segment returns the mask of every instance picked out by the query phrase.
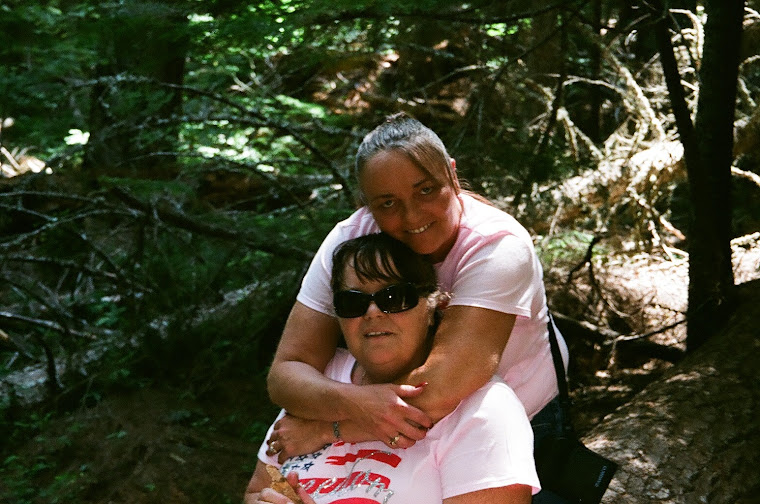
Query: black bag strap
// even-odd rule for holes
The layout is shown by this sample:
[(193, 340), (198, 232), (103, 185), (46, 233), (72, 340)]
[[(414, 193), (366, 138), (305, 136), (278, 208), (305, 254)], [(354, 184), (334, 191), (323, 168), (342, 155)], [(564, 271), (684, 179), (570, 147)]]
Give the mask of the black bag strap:
[(563, 429), (566, 434), (574, 436), (574, 431), (569, 417), (571, 401), (570, 400), (564, 365), (558, 343), (554, 327), (553, 319), (550, 312), (549, 315), (548, 327), (549, 335), (549, 341), (555, 370), (559, 393), (559, 399), (561, 407), (563, 411)]

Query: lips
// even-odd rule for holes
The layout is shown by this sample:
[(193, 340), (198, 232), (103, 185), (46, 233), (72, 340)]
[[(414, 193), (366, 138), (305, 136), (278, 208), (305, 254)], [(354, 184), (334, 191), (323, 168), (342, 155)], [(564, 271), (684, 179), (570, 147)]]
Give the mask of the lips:
[(392, 333), (391, 332), (383, 331), (374, 331), (366, 333), (365, 334), (364, 336), (369, 338), (374, 337), (391, 335)]
[(425, 231), (431, 227), (433, 223), (429, 223), (419, 228), (410, 230), (407, 230), (408, 233), (413, 234), (419, 234)]

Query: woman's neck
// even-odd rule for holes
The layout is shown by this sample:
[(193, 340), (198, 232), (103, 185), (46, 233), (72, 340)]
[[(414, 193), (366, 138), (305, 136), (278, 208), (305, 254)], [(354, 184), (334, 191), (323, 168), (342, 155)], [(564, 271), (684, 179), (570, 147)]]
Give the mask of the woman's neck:
[(382, 383), (386, 383), (393, 380), (387, 380), (373, 379), (359, 363), (357, 360), (354, 364), (352, 371), (351, 378), (352, 383), (356, 385), (366, 385)]
[(429, 352), (432, 341), (431, 339), (425, 343), (425, 352), (418, 359), (414, 359), (404, 367), (395, 370), (395, 372), (389, 372), (385, 374), (379, 372), (374, 374), (370, 373), (356, 360), (351, 372), (351, 382), (356, 385), (366, 385), (388, 383), (393, 383), (424, 363)]

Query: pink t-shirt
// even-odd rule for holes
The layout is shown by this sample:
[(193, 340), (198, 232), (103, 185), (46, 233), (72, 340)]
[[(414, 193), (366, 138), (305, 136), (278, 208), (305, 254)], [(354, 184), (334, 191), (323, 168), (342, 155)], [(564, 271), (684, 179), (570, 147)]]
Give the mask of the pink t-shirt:
[[(460, 194), (463, 211), (456, 243), (442, 262), (435, 265), (441, 290), (453, 295), (449, 306), (458, 305), (480, 307), (518, 316), (500, 362), (498, 373), (515, 392), (531, 418), (559, 393), (548, 338), (548, 316), (541, 264), (535, 252), (530, 235), (512, 216), (467, 194)], [(297, 298), (299, 302), (322, 313), (334, 315), (330, 282), (333, 250), (348, 239), (381, 231), (366, 206), (336, 225), (322, 243), (305, 276)], [(558, 330), (557, 335), (565, 366), (567, 362), (567, 348)]]
[[(427, 437), (410, 448), (392, 450), (380, 442), (348, 443), (340, 442), (329, 445), (314, 453), (288, 459), (281, 467), (283, 475), (296, 470), (299, 474), (299, 481), (318, 503), (345, 504), (440, 504), (443, 499), (475, 491), (517, 484), (530, 485), (534, 495), (540, 488), (533, 459), (533, 433), (523, 408), (511, 389), (496, 377), (462, 402), (457, 409), (428, 430)], [(344, 349), (339, 349), (324, 374), (335, 380), (349, 383), (355, 359)], [(257, 455), (262, 462), (280, 467), (275, 456), (266, 455), (267, 445), (263, 443)]]

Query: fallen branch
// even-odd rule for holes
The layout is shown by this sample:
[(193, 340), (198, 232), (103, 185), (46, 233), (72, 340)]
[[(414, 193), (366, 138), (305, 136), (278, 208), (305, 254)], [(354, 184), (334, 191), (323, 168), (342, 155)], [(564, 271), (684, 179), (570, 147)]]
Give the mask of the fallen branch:
[(686, 318), (683, 319), (650, 332), (638, 335), (621, 335), (615, 338), (616, 343), (622, 342), (633, 341), (642, 339), (650, 337), (664, 332), (668, 330), (673, 329), (687, 322)]
[(611, 329), (595, 325), (586, 321), (581, 321), (553, 311), (553, 316), (561, 332), (566, 335), (573, 335), (588, 339), (604, 347), (611, 347), (611, 357), (615, 360), (615, 353), (623, 350), (627, 352), (634, 351), (644, 354), (648, 357), (659, 359), (674, 363), (679, 361), (685, 356), (685, 352), (670, 345), (665, 345), (650, 341), (644, 341), (645, 339), (674, 328), (681, 324), (685, 323), (685, 319), (644, 334), (626, 335), (621, 334)]
[(731, 173), (736, 176), (749, 180), (759, 186), (760, 186), (760, 176), (752, 172), (748, 171), (742, 170), (732, 165), (731, 169)]
[[(17, 352), (16, 356), (14, 356), (13, 360), (17, 357), (20, 352), (25, 358), (34, 359), (33, 352), (31, 348), (23, 341), (10, 332), (10, 334), (0, 329), (0, 348), (2, 348)], [(7, 363), (6, 367), (10, 368), (11, 364)]]
[(570, 332), (581, 333), (591, 336), (597, 342), (601, 344), (609, 344), (610, 341), (622, 337), (621, 334), (611, 329), (597, 326), (586, 321), (581, 321), (557, 312), (552, 312), (552, 317), (558, 322), (558, 326), (561, 332), (565, 332), (564, 328), (568, 328)]
[(96, 341), (101, 335), (112, 335), (113, 331), (103, 330), (99, 330), (100, 334), (92, 332), (86, 332), (68, 328), (57, 322), (49, 320), (34, 318), (5, 311), (0, 311), (0, 319), (18, 322), (55, 331), (61, 333)]
[(573, 274), (587, 264), (588, 264), (590, 269), (592, 266), (591, 261), (593, 253), (593, 248), (601, 239), (600, 235), (595, 235), (592, 239), (588, 246), (585, 254), (583, 259), (571, 269), (567, 276), (566, 283), (568, 283), (572, 280)]
[(5, 262), (16, 262), (38, 264), (44, 264), (57, 266), (63, 269), (71, 269), (89, 274), (89, 275), (101, 277), (116, 282), (122, 282), (134, 288), (147, 292), (152, 292), (152, 289), (139, 284), (132, 280), (127, 278), (121, 278), (114, 273), (93, 268), (74, 261), (47, 257), (24, 256), (20, 255), (10, 254), (2, 257)]
[(308, 259), (312, 257), (312, 253), (299, 248), (271, 241), (265, 242), (250, 235), (212, 225), (195, 219), (179, 211), (164, 205), (156, 206), (144, 202), (119, 186), (111, 189), (114, 195), (128, 205), (143, 212), (147, 216), (159, 219), (186, 230), (196, 233), (217, 238), (242, 242), (255, 249), (281, 256)]
[(0, 146), (0, 151), (10, 164), (17, 172), (21, 170), (21, 167), (13, 156), (4, 146)]

